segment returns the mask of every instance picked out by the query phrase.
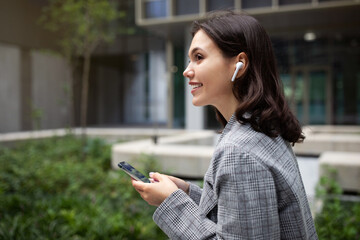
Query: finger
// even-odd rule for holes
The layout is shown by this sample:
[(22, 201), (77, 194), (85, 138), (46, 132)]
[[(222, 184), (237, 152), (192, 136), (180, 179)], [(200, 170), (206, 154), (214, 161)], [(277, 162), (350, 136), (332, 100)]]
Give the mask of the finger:
[(140, 192), (144, 191), (144, 183), (143, 183), (140, 181), (139, 181), (132, 179), (132, 184), (135, 189)]
[(183, 180), (176, 177), (166, 175), (168, 178), (174, 182), (183, 181)]
[(152, 178), (154, 177), (152, 177), (154, 173), (152, 172), (150, 172), (149, 175), (150, 178), (149, 179), (151, 183), (159, 182), (157, 181), (159, 180)]
[(150, 182), (153, 183), (158, 182), (158, 180), (153, 178), (154, 172), (149, 172)]
[(157, 172), (156, 173), (152, 173), (152, 174), (151, 176), (154, 180), (159, 182), (164, 180), (165, 175), (161, 174)]

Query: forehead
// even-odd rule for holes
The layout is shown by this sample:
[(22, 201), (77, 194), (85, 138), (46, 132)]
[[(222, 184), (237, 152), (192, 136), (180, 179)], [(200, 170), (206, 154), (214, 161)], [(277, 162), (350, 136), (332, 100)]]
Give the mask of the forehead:
[(191, 43), (189, 51), (189, 55), (190, 54), (195, 50), (197, 49), (201, 49), (207, 51), (216, 51), (220, 52), (220, 49), (218, 48), (214, 42), (203, 30), (199, 30), (194, 36)]

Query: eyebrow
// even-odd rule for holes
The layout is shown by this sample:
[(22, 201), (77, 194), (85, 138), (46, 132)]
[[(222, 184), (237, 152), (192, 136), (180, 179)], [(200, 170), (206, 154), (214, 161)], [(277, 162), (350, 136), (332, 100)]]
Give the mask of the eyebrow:
[(203, 50), (203, 49), (199, 47), (196, 47), (192, 49), (189, 55), (189, 57), (195, 53), (195, 52), (199, 50)]

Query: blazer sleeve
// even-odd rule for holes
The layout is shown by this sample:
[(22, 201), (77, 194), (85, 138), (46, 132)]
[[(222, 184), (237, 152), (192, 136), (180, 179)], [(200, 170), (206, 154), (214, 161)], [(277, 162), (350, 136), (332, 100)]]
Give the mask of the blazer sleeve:
[(182, 239), (186, 240), (205, 239), (215, 239), (215, 234), (216, 224), (208, 219), (203, 217), (200, 210), (198, 205), (184, 192), (182, 190), (178, 190), (174, 192), (166, 199), (163, 202), (156, 210), (153, 216), (155, 223), (168, 235), (170, 239)]
[(198, 185), (197, 185), (189, 182), (190, 186), (189, 187), (189, 195), (192, 200), (193, 200), (198, 206), (201, 198), (202, 190)]
[(206, 217), (207, 213), (202, 208), (202, 201), (198, 206), (184, 191), (178, 190), (169, 196), (157, 209), (154, 214), (154, 220), (163, 231), (172, 239), (280, 239), (280, 230), (276, 197), (276, 192), (272, 176), (268, 169), (257, 162), (255, 158), (246, 153), (242, 153), (234, 146), (226, 146), (214, 156), (214, 179), (212, 185), (212, 190), (204, 185), (203, 194), (202, 198), (207, 199), (207, 194), (216, 195), (211, 199), (216, 199), (217, 203), (217, 222), (212, 221)]

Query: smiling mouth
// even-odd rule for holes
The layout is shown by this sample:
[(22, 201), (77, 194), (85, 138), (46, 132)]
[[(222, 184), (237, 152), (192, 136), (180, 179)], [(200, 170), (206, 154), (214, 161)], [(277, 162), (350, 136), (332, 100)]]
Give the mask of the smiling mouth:
[(204, 85), (200, 83), (196, 84), (192, 84), (191, 87), (192, 85), (192, 90), (196, 89)]

